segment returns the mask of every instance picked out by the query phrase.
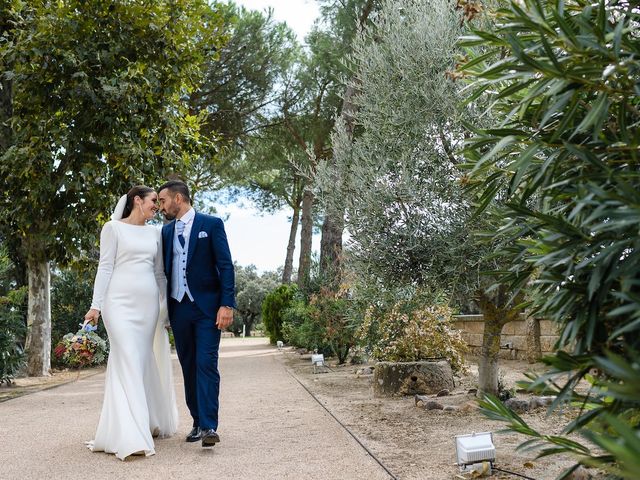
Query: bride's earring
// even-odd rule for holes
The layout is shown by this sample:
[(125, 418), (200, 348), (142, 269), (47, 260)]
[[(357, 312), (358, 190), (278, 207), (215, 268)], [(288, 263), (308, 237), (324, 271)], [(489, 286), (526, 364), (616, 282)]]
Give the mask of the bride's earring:
[(139, 208), (140, 211), (143, 218), (144, 220), (145, 218), (144, 211), (141, 204), (138, 204)]

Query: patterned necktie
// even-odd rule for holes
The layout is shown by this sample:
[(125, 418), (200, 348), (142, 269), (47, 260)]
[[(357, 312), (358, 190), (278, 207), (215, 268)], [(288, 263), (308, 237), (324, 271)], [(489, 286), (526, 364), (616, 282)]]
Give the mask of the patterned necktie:
[(176, 220), (176, 229), (178, 236), (177, 235), (178, 240), (183, 248), (184, 248), (185, 244), (185, 239), (183, 235), (186, 226), (184, 222), (180, 220)]

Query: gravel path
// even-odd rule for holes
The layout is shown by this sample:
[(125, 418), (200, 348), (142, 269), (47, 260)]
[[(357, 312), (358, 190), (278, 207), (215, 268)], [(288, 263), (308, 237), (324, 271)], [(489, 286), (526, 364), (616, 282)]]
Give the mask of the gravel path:
[(184, 404), (182, 378), (176, 358), (174, 364), (181, 424), (176, 437), (156, 440), (156, 455), (151, 457), (130, 457), (124, 462), (104, 453), (92, 453), (85, 448), (83, 442), (93, 438), (101, 407), (104, 373), (55, 388), (0, 403), (0, 478), (13, 480), (78, 478), (101, 479), (313, 479), (388, 479), (388, 475), (286, 371), (280, 353), (262, 338), (232, 339), (222, 339), (220, 367), (222, 377), (220, 423), (221, 443), (212, 449), (202, 449), (199, 443), (186, 443), (183, 438), (190, 429), (191, 422)]

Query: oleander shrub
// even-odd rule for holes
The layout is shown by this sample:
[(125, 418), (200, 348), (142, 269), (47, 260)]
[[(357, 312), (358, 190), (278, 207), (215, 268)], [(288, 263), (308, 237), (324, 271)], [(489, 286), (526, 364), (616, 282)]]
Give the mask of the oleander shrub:
[[(508, 268), (495, 272), (498, 285), (511, 291), (526, 290), (531, 312), (553, 321), (560, 333), (556, 351), (543, 360), (550, 366), (546, 373), (524, 384), (532, 391), (556, 395), (552, 410), (568, 404), (580, 405), (579, 414), (553, 435), (533, 428), (494, 397), (487, 397), (482, 405), (490, 417), (508, 422), (509, 428), (530, 437), (525, 447), (539, 449), (540, 455), (570, 454), (581, 464), (605, 469), (612, 479), (640, 479), (640, 237), (637, 230), (640, 223), (640, 49), (638, 1), (617, 0), (513, 0), (490, 12), (491, 27), (477, 29), (460, 43), (469, 52), (457, 73), (470, 78), (468, 104), (478, 100), (490, 106), (484, 117), (494, 120), (491, 125), (471, 126), (465, 152), (470, 172), (467, 180), (484, 217), (483, 208), (500, 196), (499, 223), (492, 236), (502, 240), (495, 254), (506, 259)], [(576, 386), (587, 383), (592, 387), (585, 392)], [(586, 437), (591, 443), (579, 443), (580, 437)]]
[(286, 343), (294, 346), (304, 348), (311, 351), (316, 350), (321, 353), (325, 353), (321, 340), (322, 333), (311, 317), (311, 308), (302, 294), (298, 293), (293, 300), (290, 305), (283, 313), (283, 323), (282, 327), (283, 339)]
[(348, 314), (348, 301), (340, 292), (334, 293), (325, 289), (321, 289), (319, 293), (312, 295), (309, 302), (310, 312), (310, 319), (317, 327), (321, 333), (321, 341), (337, 359), (339, 364), (343, 364), (346, 360), (351, 349), (356, 343), (356, 336), (357, 326), (351, 319)]
[(291, 306), (298, 288), (295, 284), (285, 284), (278, 287), (266, 296), (262, 304), (262, 321), (271, 343), (274, 344), (279, 340), (283, 339), (282, 329), (284, 312)]

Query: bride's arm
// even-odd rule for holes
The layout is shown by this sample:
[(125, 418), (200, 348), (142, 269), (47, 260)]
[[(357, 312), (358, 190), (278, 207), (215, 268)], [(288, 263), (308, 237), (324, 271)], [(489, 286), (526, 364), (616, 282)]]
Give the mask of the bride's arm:
[(165, 325), (169, 325), (167, 310), (167, 281), (164, 268), (162, 236), (161, 230), (158, 230), (158, 239), (157, 250), (154, 262), (154, 273), (159, 290), (160, 308), (160, 317)]
[(117, 248), (117, 238), (114, 225), (110, 222), (107, 222), (102, 229), (100, 237), (100, 258), (94, 284), (93, 296), (91, 305), (91, 309), (99, 311), (102, 310), (105, 294), (110, 281), (114, 266)]
[(160, 298), (162, 302), (166, 299), (167, 287), (167, 281), (164, 268), (163, 254), (162, 241), (162, 237), (161, 230), (158, 230), (157, 246), (157, 250), (154, 262), (154, 272), (157, 284), (160, 291)]

